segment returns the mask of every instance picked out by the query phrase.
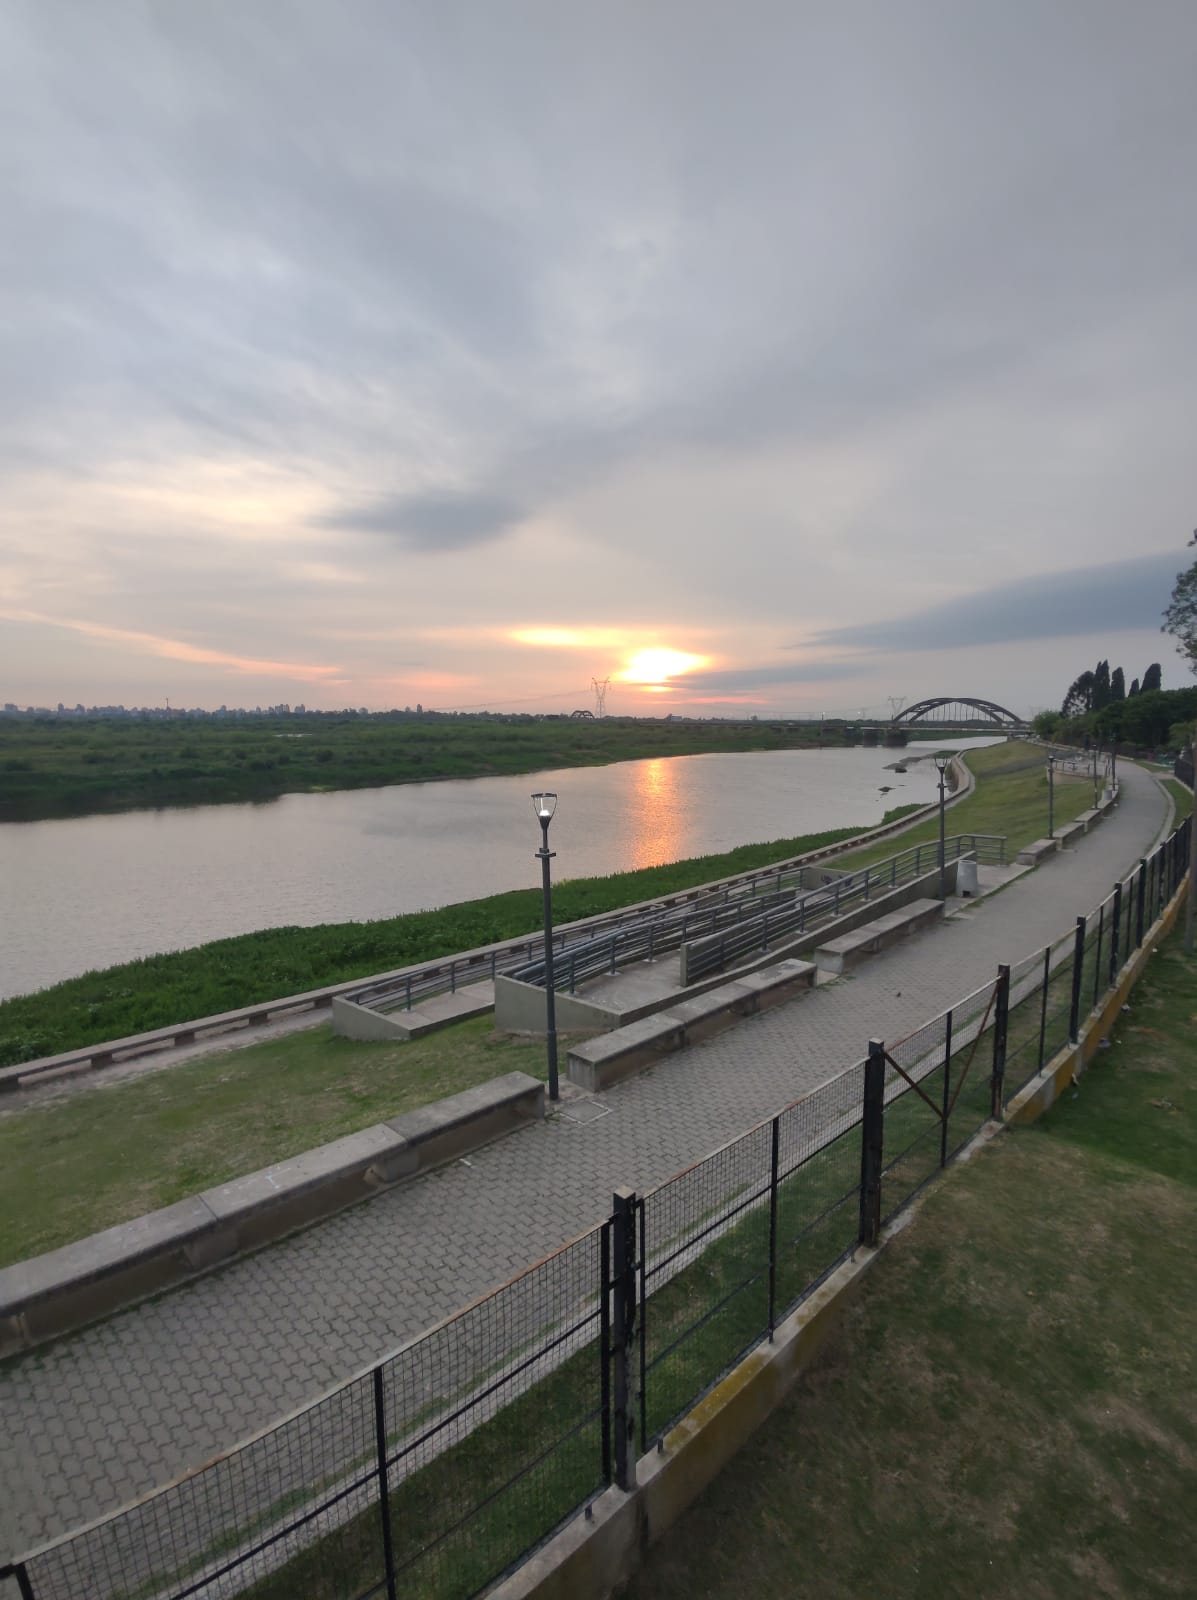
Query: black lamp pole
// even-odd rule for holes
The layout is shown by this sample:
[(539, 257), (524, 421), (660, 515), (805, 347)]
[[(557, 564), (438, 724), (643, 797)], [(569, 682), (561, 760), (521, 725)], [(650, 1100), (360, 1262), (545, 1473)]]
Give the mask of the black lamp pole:
[(939, 776), (939, 826), (938, 859), (941, 899), (946, 899), (946, 848), (945, 825), (945, 795), (946, 773), (950, 764), (950, 757), (937, 756), (935, 762)]
[(1049, 791), (1049, 839), (1054, 838), (1054, 783), (1055, 755), (1049, 755), (1047, 763), (1047, 771)]
[(555, 984), (554, 980), (550, 862), (555, 853), (548, 848), (548, 830), (556, 807), (557, 797), (556, 793), (539, 793), (531, 795), (542, 833), (542, 846), (535, 856), (542, 862), (546, 1011), (546, 1038), (548, 1065), (549, 1099), (555, 1102), (559, 1097), (556, 1026), (555, 1021)]

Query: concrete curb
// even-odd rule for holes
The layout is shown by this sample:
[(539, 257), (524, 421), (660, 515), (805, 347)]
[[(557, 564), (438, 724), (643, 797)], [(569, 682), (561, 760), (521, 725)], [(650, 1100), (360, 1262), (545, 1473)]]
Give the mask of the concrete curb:
[(438, 1102), (297, 1155), (274, 1166), (229, 1181), (173, 1205), (0, 1270), (0, 1359), (68, 1332), (325, 1217), (394, 1184), (483, 1145), (545, 1114), (545, 1085), (525, 1073), (513, 1072)]

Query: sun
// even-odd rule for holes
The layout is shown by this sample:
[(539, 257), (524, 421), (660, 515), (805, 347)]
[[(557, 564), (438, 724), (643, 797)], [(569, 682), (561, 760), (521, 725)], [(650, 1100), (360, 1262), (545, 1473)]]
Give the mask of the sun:
[(707, 664), (707, 657), (666, 648), (646, 648), (635, 652), (618, 675), (620, 681), (647, 686), (665, 686), (673, 677), (702, 668)]

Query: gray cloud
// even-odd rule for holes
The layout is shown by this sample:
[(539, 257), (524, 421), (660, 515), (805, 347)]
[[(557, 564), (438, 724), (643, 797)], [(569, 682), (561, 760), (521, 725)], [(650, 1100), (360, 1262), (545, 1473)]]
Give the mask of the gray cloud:
[(688, 673), (676, 685), (687, 692), (692, 690), (701, 693), (734, 693), (747, 690), (769, 688), (785, 688), (857, 677), (873, 670), (872, 666), (850, 661), (814, 662), (799, 665), (783, 663), (769, 666)]
[(403, 548), (426, 552), (452, 551), (490, 542), (506, 533), (521, 520), (523, 513), (517, 505), (498, 496), (481, 493), (445, 492), (420, 495), (401, 495), (334, 509), (313, 519), (313, 526), (361, 532), (391, 534)]
[(1146, 629), (1158, 625), (1177, 574), (1177, 555), (1165, 553), (1107, 565), (1048, 573), (1012, 581), (940, 603), (914, 614), (825, 630), (813, 637), (819, 646), (850, 647), (875, 652), (919, 652)]
[[(274, 540), (241, 542), (244, 593), (270, 588), (281, 530), (324, 531), (317, 557), (346, 568), (482, 547), (535, 516), (547, 527), (535, 604), (560, 621), (600, 606), (604, 620), (723, 624), (773, 655), (823, 612), (825, 641), (850, 650), (940, 648), (1159, 623), (1147, 576), (1090, 588), (1051, 576), (980, 593), (995, 568), (1014, 574), (1180, 544), (1191, 523), (1197, 208), (1184, 205), (1197, 129), (1197, 34), (1190, 0), (1154, 0), (1150, 25), (1119, 0), (958, 8), (937, 0), (827, 8), (751, 0), (741, 7), (441, 7), (399, 12), (370, 0), (290, 0), (285, 50), (269, 7), (106, 7), (13, 0), (0, 17), (0, 143), (14, 154), (0, 175), (0, 448), (8, 514), (64, 607), (80, 551), (54, 571), (55, 485), (187, 486), (205, 473), (270, 513), (268, 484), (283, 486)], [(220, 583), (204, 588), (167, 511), (140, 564), (159, 613), (175, 587), (197, 638), (218, 624)], [(434, 621), (514, 615), (534, 586), (513, 559), (510, 571), (464, 570)], [(921, 604), (927, 575), (970, 598), (862, 629), (849, 618)], [(747, 666), (745, 687), (814, 681)], [(724, 469), (736, 492), (695, 504)], [(112, 565), (97, 534), (95, 567)]]

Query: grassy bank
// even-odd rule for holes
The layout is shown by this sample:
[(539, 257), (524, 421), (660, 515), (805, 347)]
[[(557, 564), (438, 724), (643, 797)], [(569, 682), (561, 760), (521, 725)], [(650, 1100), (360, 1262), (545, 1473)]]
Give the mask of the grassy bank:
[[(1019, 849), (1048, 834), (1048, 789), (1043, 752), (1024, 742), (1013, 740), (969, 752), (966, 761), (978, 780), (972, 793), (951, 806), (946, 817), (947, 832), (1004, 835), (1007, 840), (1007, 860), (1011, 862)], [(1093, 787), (1090, 779), (1055, 777), (1054, 823), (1062, 825), (1093, 805)], [(938, 839), (938, 818), (934, 816), (902, 836), (904, 846)], [(890, 854), (889, 845), (873, 846), (844, 858), (845, 865), (862, 866)]]
[(626, 1600), (755, 1595), (851, 1600), (865, 1594), (917, 1600), (929, 1594), (998, 1600), (1015, 1594), (1035, 1600), (1131, 1600), (1190, 1592), (1192, 1575), (1191, 1506), (1197, 1502), (1197, 1389), (1190, 1345), (1197, 1305), (1197, 1255), (1185, 1246), (1197, 1221), (1197, 1099), (1190, 1039), (1196, 966), (1172, 939), (1137, 989), (1119, 1035), (1072, 1094), (1035, 1128), (1004, 1137), (930, 1194), (914, 1226), (890, 1245), (827, 1354), (644, 1565)]
[[(0, 1004), (0, 1065), (15, 1063), (204, 1016), (445, 956), (538, 930), (544, 917), (540, 889), (528, 889), (379, 921), (266, 930), (103, 969)], [(604, 877), (566, 880), (554, 886), (554, 916), (563, 924), (746, 871), (847, 838), (860, 830), (840, 829)], [(914, 808), (901, 806), (885, 815), (889, 821)]]
[[(601, 765), (624, 760), (712, 752), (738, 752), (810, 747), (820, 742), (819, 724), (784, 722), (690, 722), (627, 718), (590, 719), (427, 715), (364, 716), (315, 715), (189, 720), (0, 718), (0, 821), (21, 821), (141, 808), (269, 800), (286, 793), (315, 792), (440, 779), (516, 774), (563, 767)], [(825, 730), (826, 743), (843, 744), (843, 729)]]
[(335, 1037), (328, 1025), (105, 1086), (95, 1083), (67, 1098), (0, 1117), (0, 1266), (53, 1248), (190, 1195), (512, 1070), (544, 1075), (544, 1043), (513, 1041), (493, 1034), (490, 1019), (480, 1019), (408, 1044), (361, 1044)]

